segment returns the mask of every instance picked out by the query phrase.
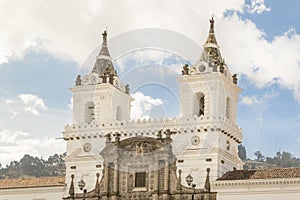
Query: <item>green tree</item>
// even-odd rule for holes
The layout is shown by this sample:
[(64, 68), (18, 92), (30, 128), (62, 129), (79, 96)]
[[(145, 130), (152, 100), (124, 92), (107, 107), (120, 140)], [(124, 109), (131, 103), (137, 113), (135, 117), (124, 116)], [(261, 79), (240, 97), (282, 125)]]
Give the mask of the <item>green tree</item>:
[(254, 154), (257, 158), (255, 160), (260, 162), (264, 162), (265, 161), (265, 157), (260, 151), (256, 151)]
[(272, 158), (273, 157), (268, 157), (266, 158), (266, 162), (269, 164), (273, 164), (277, 166), (278, 167), (296, 167), (300, 166), (300, 159), (295, 157), (295, 156), (288, 152), (283, 151), (281, 154), (281, 152), (277, 152), (275, 156)]
[(244, 161), (247, 160), (246, 150), (245, 145), (244, 147), (241, 143), (239, 146), (238, 144), (238, 155), (240, 159)]

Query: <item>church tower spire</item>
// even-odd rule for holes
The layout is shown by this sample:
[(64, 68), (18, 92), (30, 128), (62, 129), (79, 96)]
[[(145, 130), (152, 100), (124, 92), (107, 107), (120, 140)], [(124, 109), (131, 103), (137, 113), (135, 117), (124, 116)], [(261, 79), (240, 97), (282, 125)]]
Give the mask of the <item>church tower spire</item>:
[(102, 34), (102, 44), (101, 49), (98, 55), (92, 71), (94, 73), (96, 73), (100, 75), (100, 76), (106, 74), (111, 74), (116, 75), (116, 70), (115, 70), (113, 65), (111, 56), (110, 55), (107, 43), (107, 31), (105, 30)]
[(216, 71), (217, 65), (222, 65), (224, 64), (224, 60), (222, 58), (217, 41), (215, 36), (214, 29), (214, 19), (213, 16), (210, 20), (210, 27), (209, 34), (206, 41), (203, 46), (203, 50), (202, 54), (200, 58), (200, 61), (204, 61), (208, 63), (210, 67), (213, 67), (213, 71)]

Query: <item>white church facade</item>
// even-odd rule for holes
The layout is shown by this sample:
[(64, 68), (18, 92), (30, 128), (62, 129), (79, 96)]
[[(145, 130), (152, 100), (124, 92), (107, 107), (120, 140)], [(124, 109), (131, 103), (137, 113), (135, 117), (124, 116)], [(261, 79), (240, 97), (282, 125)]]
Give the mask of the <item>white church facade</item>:
[[(112, 138), (119, 136), (121, 140), (133, 137), (155, 137), (159, 131), (171, 130), (175, 155), (178, 161), (177, 165), (182, 171), (183, 178), (190, 174), (194, 177), (195, 185), (203, 186), (206, 174), (206, 167), (211, 169), (210, 175), (213, 180), (220, 177), (228, 171), (235, 169), (241, 169), (243, 164), (238, 155), (238, 145), (242, 140), (242, 130), (235, 124), (238, 98), (238, 94), (241, 90), (237, 85), (236, 75), (232, 76), (222, 58), (214, 34), (214, 21), (211, 19), (211, 28), (200, 59), (192, 66), (183, 68), (182, 75), (178, 77), (181, 112), (180, 117), (173, 119), (130, 120), (130, 104), (133, 99), (128, 92), (128, 85), (124, 85), (116, 73), (107, 45), (106, 31), (103, 35), (103, 44), (91, 73), (82, 77), (78, 76), (75, 85), (72, 89), (73, 97), (74, 123), (65, 127), (63, 137), (67, 142), (66, 175), (68, 184), (71, 174), (75, 174), (75, 181), (84, 177), (87, 189), (94, 187), (95, 174), (100, 173), (103, 165), (103, 159), (98, 152), (105, 147), (106, 136), (109, 134)], [(182, 137), (189, 138), (182, 141)]]
[[(263, 197), (267, 199), (300, 199), (300, 168), (253, 170), (242, 170), (243, 164), (238, 155), (238, 146), (242, 141), (242, 129), (236, 124), (238, 97), (241, 90), (238, 86), (237, 74), (231, 74), (222, 56), (214, 32), (214, 19), (211, 19), (209, 33), (201, 55), (197, 61), (191, 66), (185, 65), (177, 79), (179, 86), (180, 114), (177, 118), (167, 119), (130, 120), (130, 113), (131, 103), (134, 99), (130, 95), (129, 86), (123, 83), (118, 76), (108, 47), (106, 30), (103, 34), (102, 46), (91, 72), (83, 76), (78, 75), (74, 85), (71, 89), (73, 96), (73, 123), (65, 126), (63, 137), (67, 144), (65, 185), (54, 185), (63, 189), (55, 199), (103, 199), (107, 200), (132, 199), (179, 199), (217, 199), (221, 200), (234, 199), (257, 199)], [(0, 199), (15, 199), (19, 190), (14, 191), (14, 196), (3, 196), (3, 191), (12, 189), (0, 186)], [(33, 199), (54, 199), (51, 196)]]

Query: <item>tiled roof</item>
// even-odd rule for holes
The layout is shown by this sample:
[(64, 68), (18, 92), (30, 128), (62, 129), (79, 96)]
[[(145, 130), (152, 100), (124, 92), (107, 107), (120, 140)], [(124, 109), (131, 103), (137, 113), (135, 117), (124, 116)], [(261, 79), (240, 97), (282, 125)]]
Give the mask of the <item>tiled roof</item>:
[(38, 187), (42, 187), (59, 186), (63, 186), (65, 182), (65, 177), (60, 177), (51, 177), (29, 178), (8, 179), (0, 179), (0, 189), (19, 188)]
[(256, 179), (265, 179), (284, 178), (300, 178), (300, 167), (296, 167), (298, 168), (281, 168), (265, 169), (245, 170), (235, 170), (228, 172), (221, 177), (216, 180), (237, 180)]

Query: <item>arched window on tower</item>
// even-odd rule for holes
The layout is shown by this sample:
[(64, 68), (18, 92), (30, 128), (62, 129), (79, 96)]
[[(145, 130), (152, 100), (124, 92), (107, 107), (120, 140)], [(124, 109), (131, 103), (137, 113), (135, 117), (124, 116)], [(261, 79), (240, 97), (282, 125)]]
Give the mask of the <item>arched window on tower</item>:
[(92, 102), (88, 102), (85, 107), (85, 122), (89, 123), (93, 121), (95, 118), (95, 104)]
[(116, 120), (121, 121), (123, 119), (122, 112), (122, 108), (119, 106), (117, 106), (116, 113)]
[(195, 115), (199, 116), (204, 115), (205, 101), (205, 95), (202, 93), (197, 93), (196, 96), (196, 100), (195, 98), (196, 103), (195, 108)]
[(231, 100), (228, 96), (226, 99), (226, 118), (231, 119), (232, 105)]

